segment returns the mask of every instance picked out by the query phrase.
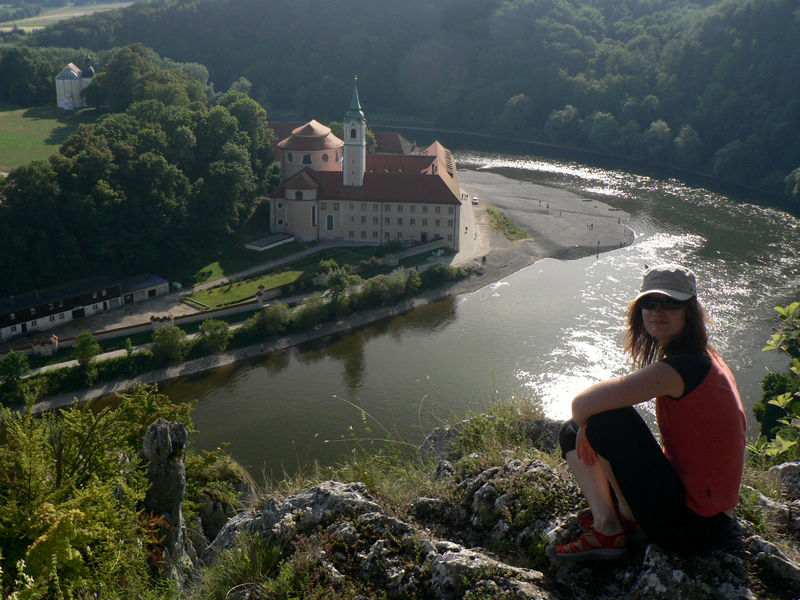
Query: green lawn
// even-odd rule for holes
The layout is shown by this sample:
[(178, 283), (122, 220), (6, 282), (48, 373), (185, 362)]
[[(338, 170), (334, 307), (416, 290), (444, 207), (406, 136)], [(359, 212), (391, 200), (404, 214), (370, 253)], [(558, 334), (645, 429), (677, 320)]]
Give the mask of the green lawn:
[[(35, 160), (44, 160), (56, 152), (65, 139), (82, 123), (89, 123), (95, 121), (96, 113), (92, 108), (75, 111), (67, 111), (54, 107), (43, 107), (21, 108), (0, 102), (0, 171), (7, 172), (16, 167), (27, 164)], [(55, 105), (55, 88), (53, 94), (53, 102)]]
[(266, 274), (262, 276), (248, 279), (235, 281), (197, 292), (190, 298), (213, 308), (242, 301), (254, 297), (260, 284), (267, 290), (295, 282), (307, 272), (302, 270), (289, 270), (276, 273)]
[(9, 31), (16, 27), (29, 32), (49, 26), (62, 20), (130, 6), (134, 2), (108, 2), (90, 5), (56, 7), (45, 10), (38, 15), (31, 17), (4, 22), (0, 26), (0, 31)]
[[(284, 271), (266, 273), (262, 275), (223, 284), (193, 294), (189, 299), (199, 302), (212, 308), (231, 304), (242, 301), (255, 296), (259, 285), (263, 285), (267, 290), (291, 283), (308, 279), (313, 277), (321, 260), (333, 258), (340, 264), (356, 264), (362, 260), (371, 256), (377, 251), (377, 247), (353, 247), (327, 248), (304, 258), (294, 263)], [(263, 256), (259, 263), (274, 259), (273, 255)], [(212, 267), (218, 263), (212, 263), (207, 269), (218, 269), (220, 273), (223, 267)], [(221, 261), (225, 266), (229, 265), (229, 258)], [(209, 276), (205, 280), (213, 278)], [(274, 249), (279, 250), (284, 247)]]
[(244, 242), (240, 241), (234, 250), (228, 253), (222, 258), (203, 266), (194, 273), (192, 280), (193, 284), (196, 284), (228, 276), (266, 262), (273, 261), (298, 252), (310, 246), (312, 244), (294, 241), (263, 252), (259, 252), (242, 247)]

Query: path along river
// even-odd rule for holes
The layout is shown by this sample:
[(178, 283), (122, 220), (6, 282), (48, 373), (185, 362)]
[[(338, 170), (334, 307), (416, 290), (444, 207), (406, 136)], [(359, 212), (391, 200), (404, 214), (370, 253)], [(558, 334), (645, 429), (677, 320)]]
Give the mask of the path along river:
[(228, 450), (255, 475), (279, 476), (318, 462), (329, 465), (353, 450), (353, 439), (388, 436), (418, 444), (433, 426), (487, 406), (494, 398), (523, 395), (541, 399), (549, 416), (565, 418), (573, 394), (594, 381), (627, 372), (628, 363), (621, 351), (623, 314), (646, 265), (678, 261), (694, 269), (701, 283), (701, 299), (713, 315), (712, 342), (736, 372), (753, 435), (757, 428), (749, 408), (760, 398), (760, 382), (767, 369), (785, 369), (787, 362), (779, 353), (760, 351), (778, 323), (773, 307), (800, 298), (800, 222), (790, 214), (667, 180), (532, 157), (459, 153), (459, 164), (474, 170), (490, 169), (513, 179), (566, 188), (628, 212), (636, 240), (631, 246), (570, 262), (547, 258), (480, 290), (431, 304), (404, 316), (324, 343), (282, 352), (260, 362), (234, 366), (163, 388), (173, 398), (197, 400), (194, 421), (200, 432), (194, 443), (207, 450), (229, 441)]

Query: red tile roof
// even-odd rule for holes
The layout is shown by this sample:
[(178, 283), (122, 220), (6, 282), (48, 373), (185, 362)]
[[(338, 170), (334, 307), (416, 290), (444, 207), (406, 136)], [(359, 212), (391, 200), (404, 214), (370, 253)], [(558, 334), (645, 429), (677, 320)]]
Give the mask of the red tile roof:
[(332, 132), (330, 128), (320, 123), (314, 119), (292, 130), (292, 135), (299, 136), (310, 136), (314, 137), (325, 136)]
[(285, 186), (291, 189), (306, 190), (314, 190), (319, 187), (317, 181), (312, 176), (313, 171), (309, 168), (305, 168), (289, 180)]
[(445, 180), (439, 176), (416, 172), (391, 173), (379, 172), (365, 173), (363, 187), (347, 187), (343, 185), (342, 173), (337, 171), (323, 172), (307, 168), (302, 171), (278, 187), (273, 193), (274, 198), (284, 198), (286, 188), (298, 189), (295, 181), (305, 175), (312, 178), (318, 185), (318, 198), (324, 200), (379, 202), (394, 202), (460, 205), (458, 194), (454, 193)]
[(281, 149), (300, 151), (311, 150), (339, 149), (344, 145), (344, 142), (331, 133), (330, 129), (313, 119), (312, 120), (292, 130), (291, 135), (281, 141), (276, 145)]

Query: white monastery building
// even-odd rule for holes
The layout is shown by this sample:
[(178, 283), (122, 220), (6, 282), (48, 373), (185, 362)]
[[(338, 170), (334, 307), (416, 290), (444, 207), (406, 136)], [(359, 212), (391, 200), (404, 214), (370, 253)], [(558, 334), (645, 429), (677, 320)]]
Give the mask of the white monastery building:
[(55, 82), (57, 101), (57, 106), (67, 110), (71, 110), (88, 106), (85, 101), (82, 95), (83, 90), (90, 85), (95, 73), (94, 69), (91, 65), (91, 59), (86, 56), (84, 69), (82, 70), (73, 63), (69, 63), (55, 78)]
[(294, 129), (291, 135), (277, 144), (281, 152), (282, 182), (273, 193), (270, 211), (271, 231), (291, 234), (301, 241), (337, 240), (379, 244), (396, 238), (408, 246), (439, 239), (457, 251), (459, 242), (461, 200), (455, 163), (450, 151), (437, 141), (418, 154), (366, 154), (366, 122), (356, 86), (350, 107), (343, 121), (344, 141), (332, 134), (329, 128), (314, 120)]

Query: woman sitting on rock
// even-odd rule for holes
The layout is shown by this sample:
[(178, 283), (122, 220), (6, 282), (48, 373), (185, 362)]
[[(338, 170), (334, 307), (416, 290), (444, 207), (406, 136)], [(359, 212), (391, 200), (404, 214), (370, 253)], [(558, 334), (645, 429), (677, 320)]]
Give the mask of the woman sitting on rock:
[[(678, 555), (703, 552), (723, 538), (733, 523), (732, 513), (738, 501), (744, 458), (746, 419), (733, 375), (721, 357), (707, 345), (706, 314), (697, 300), (695, 274), (679, 265), (661, 265), (645, 271), (641, 292), (629, 307), (626, 346), (638, 371), (593, 385), (573, 398), (571, 419), (561, 427), (560, 442), (562, 452), (591, 509), (578, 518), (584, 533), (573, 542), (548, 548), (550, 556), (558, 560), (613, 559), (625, 555), (628, 536), (641, 530), (649, 540)], [(663, 451), (633, 406), (656, 397), (656, 414)], [(618, 504), (614, 504), (612, 487)]]

